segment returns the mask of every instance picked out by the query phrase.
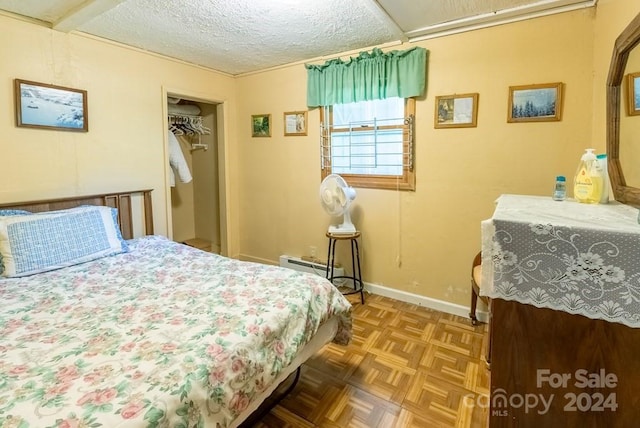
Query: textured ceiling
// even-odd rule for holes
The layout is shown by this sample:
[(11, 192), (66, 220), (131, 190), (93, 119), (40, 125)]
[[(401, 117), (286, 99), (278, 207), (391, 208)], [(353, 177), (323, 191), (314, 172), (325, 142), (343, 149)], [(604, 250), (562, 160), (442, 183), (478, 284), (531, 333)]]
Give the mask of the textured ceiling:
[(395, 42), (431, 37), (521, 19), (595, 5), (595, 0), (284, 0), (0, 0), (0, 10), (36, 19), (55, 30), (83, 32), (234, 75), (261, 70), (277, 66)]

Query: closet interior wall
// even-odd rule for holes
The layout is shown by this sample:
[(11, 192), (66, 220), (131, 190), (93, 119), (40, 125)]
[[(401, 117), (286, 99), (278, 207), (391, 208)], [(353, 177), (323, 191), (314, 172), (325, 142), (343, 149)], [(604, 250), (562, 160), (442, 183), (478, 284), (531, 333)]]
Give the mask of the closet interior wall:
[[(190, 183), (182, 183), (176, 174), (175, 186), (171, 190), (173, 239), (204, 250), (220, 253), (221, 243), (219, 208), (219, 192), (217, 132), (216, 104), (188, 101), (188, 103), (197, 105), (201, 111), (203, 126), (211, 130), (210, 134), (196, 135), (176, 135), (193, 179)], [(202, 148), (192, 149), (192, 143), (200, 143), (209, 146), (206, 150)]]

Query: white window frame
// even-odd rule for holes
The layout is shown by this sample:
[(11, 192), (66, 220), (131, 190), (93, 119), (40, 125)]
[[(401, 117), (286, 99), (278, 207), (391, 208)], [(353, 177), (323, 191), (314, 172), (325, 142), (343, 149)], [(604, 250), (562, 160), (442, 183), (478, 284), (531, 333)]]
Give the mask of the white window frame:
[(332, 106), (320, 108), (321, 134), (321, 180), (332, 173), (331, 156), (331, 134), (341, 132), (371, 132), (377, 129), (403, 129), (402, 175), (345, 174), (339, 173), (351, 186), (363, 188), (390, 189), (415, 191), (414, 143), (415, 98), (406, 98), (404, 104), (404, 125), (382, 125), (376, 128), (372, 126), (363, 126), (352, 128), (333, 128), (333, 110)]

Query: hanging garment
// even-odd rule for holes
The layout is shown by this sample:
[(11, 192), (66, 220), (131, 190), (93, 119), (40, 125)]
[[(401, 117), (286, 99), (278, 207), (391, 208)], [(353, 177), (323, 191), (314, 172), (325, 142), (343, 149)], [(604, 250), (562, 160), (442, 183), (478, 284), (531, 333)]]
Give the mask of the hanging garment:
[(174, 168), (181, 182), (188, 183), (192, 181), (192, 176), (189, 169), (188, 165), (181, 149), (178, 141), (175, 135), (169, 131), (168, 136), (169, 145), (168, 143), (169, 151), (169, 162), (170, 166)]
[(169, 168), (170, 180), (170, 187), (175, 187), (176, 183), (175, 182), (175, 174), (172, 167)]

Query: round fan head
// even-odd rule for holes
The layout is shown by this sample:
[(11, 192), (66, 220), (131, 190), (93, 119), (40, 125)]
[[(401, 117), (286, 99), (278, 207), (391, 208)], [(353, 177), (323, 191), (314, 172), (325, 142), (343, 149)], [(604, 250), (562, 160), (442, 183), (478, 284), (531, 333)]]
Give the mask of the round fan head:
[(342, 177), (336, 174), (331, 174), (322, 181), (320, 188), (320, 197), (323, 208), (332, 216), (337, 216), (342, 215), (349, 205), (351, 201), (346, 192), (348, 185)]
[(355, 228), (351, 222), (350, 218), (349, 207), (351, 203), (355, 198), (356, 194), (355, 189), (349, 186), (343, 178), (336, 174), (329, 174), (322, 182), (320, 186), (320, 197), (321, 203), (326, 212), (333, 217), (343, 216), (343, 221), (341, 225), (337, 226), (330, 226), (329, 232), (334, 233), (351, 233), (355, 232)]

